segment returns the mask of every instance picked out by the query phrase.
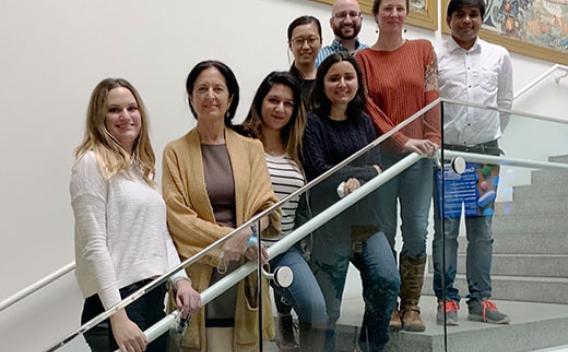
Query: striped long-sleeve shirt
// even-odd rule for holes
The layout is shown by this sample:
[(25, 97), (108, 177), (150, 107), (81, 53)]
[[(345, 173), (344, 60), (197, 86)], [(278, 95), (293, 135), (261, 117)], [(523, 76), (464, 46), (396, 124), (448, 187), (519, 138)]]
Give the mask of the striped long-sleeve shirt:
[[(289, 195), (305, 185), (306, 181), (304, 176), (298, 164), (286, 155), (280, 156), (275, 156), (267, 154), (265, 155), (269, 173), (271, 178), (273, 191), (280, 200)], [(263, 239), (263, 243), (267, 246), (269, 246), (282, 238), (294, 229), (295, 219), (295, 215), (299, 200), (299, 196), (296, 196), (291, 199), (282, 205), (281, 232), (279, 236)]]

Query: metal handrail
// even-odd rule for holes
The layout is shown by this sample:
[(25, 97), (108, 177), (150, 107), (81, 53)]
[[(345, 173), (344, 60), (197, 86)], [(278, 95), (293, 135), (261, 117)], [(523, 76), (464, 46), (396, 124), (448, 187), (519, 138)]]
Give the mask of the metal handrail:
[(213, 243), (199, 252), (194, 256), (179, 264), (178, 266), (125, 299), (110, 309), (85, 324), (77, 331), (67, 337), (58, 344), (47, 351), (51, 351), (64, 344), (76, 336), (90, 329), (109, 317), (117, 311), (124, 308), (160, 284), (178, 271), (196, 262), (211, 250), (218, 246), (245, 227), (249, 225), (272, 212), (293, 197), (310, 189), (318, 184), (339, 169), (343, 167), (378, 145), (398, 132), (403, 128), (417, 119), (437, 105), (441, 102), (445, 102), (464, 105), (520, 115), (525, 115), (532, 118), (562, 123), (566, 123), (565, 120), (548, 117), (543, 115), (513, 111), (497, 108), (490, 107), (448, 99), (438, 98), (379, 138), (335, 166), (298, 190), (249, 220), (223, 238)]
[[(323, 225), (330, 219), (336, 216), (405, 170), (423, 157), (415, 153), (411, 153), (392, 166), (362, 185), (350, 194), (340, 200), (321, 212), (274, 244), (267, 249), (268, 257), (271, 259), (285, 252), (299, 241)], [(211, 301), (228, 289), (236, 284), (250, 274), (257, 270), (258, 266), (254, 262), (250, 262), (243, 265), (211, 286), (201, 293), (201, 300), (204, 305)], [(176, 311), (169, 314), (144, 332), (149, 342), (154, 340), (169, 330), (180, 314)]]
[[(285, 252), (299, 241), (337, 215), (405, 170), (423, 157), (415, 153), (412, 153), (363, 185), (355, 191), (323, 211), (267, 249), (268, 257), (273, 258)], [(513, 166), (547, 169), (557, 169), (568, 170), (568, 164), (549, 162), (543, 162), (473, 153), (459, 152), (444, 149), (444, 158), (461, 157), (468, 161)], [(211, 301), (257, 269), (256, 263), (247, 263), (217, 282), (202, 293), (201, 298), (204, 305)], [(149, 341), (153, 341), (171, 328), (179, 315), (177, 311), (170, 314), (149, 328), (144, 332)], [(439, 150), (436, 157), (440, 158), (443, 151)]]
[(31, 294), (40, 289), (44, 287), (75, 269), (75, 262), (73, 261), (64, 266), (34, 283), (28, 286), (11, 296), (6, 299), (0, 303), (0, 312), (4, 310)]
[[(68, 264), (35, 283), (23, 289), (0, 303), (0, 312), (36, 291), (44, 287), (57, 279), (61, 276), (57, 276), (58, 273), (73, 264), (72, 268), (67, 271), (63, 275), (74, 269), (74, 262)], [(542, 74), (514, 94), (513, 100), (515, 100), (539, 83), (555, 71), (560, 70), (564, 71), (563, 75), (554, 77), (557, 85), (561, 79), (568, 76), (568, 66), (555, 64)], [(440, 101), (453, 102), (448, 99), (442, 98), (433, 102), (433, 103), (437, 103)], [(469, 105), (464, 102), (459, 102), (463, 105)], [(543, 117), (539, 116), (534, 118), (543, 119)], [(549, 118), (556, 122), (558, 122), (557, 119)], [(325, 178), (324, 173), (320, 177)], [(315, 181), (320, 182), (319, 177)], [(45, 280), (49, 278), (54, 278), (51, 280)], [(425, 110), (428, 106), (421, 110)], [(328, 171), (332, 174), (331, 170)]]
[(257, 214), (222, 238), (214, 242), (166, 273), (152, 281), (117, 304), (81, 326), (79, 329), (63, 338), (61, 341), (47, 349), (48, 352), (53, 351), (69, 342), (77, 336), (89, 330), (138, 299), (148, 292), (164, 282), (180, 270), (196, 262), (243, 229), (258, 221), (281, 207), (281, 206), (294, 197), (309, 190), (324, 180), (329, 176), (358, 158), (392, 136), (397, 133), (406, 126), (419, 118), (425, 113), (429, 111), (441, 103), (442, 99), (438, 98), (372, 142), (305, 185), (281, 200), (272, 206)]
[[(299, 241), (337, 215), (405, 170), (423, 157), (413, 152), (380, 174), (364, 184), (355, 191), (323, 211), (267, 249), (268, 257), (273, 258), (285, 252)], [(462, 157), (468, 161), (513, 166), (547, 169), (557, 169), (568, 170), (568, 164), (549, 162), (542, 162), (481, 154), (444, 150), (443, 153), (445, 158)], [(257, 265), (251, 262), (240, 267), (201, 293), (201, 298), (204, 305), (211, 301), (257, 269)], [(175, 311), (153, 325), (144, 332), (149, 341), (153, 341), (171, 328), (180, 313)], [(442, 151), (440, 149), (435, 157), (441, 158)]]
[[(177, 272), (181, 266), (185, 267), (195, 262), (205, 255), (209, 250), (213, 249), (228, 239), (242, 228), (248, 226), (273, 210), (279, 207), (294, 197), (305, 192), (315, 186), (342, 167), (348, 164), (374, 147), (398, 132), (403, 128), (440, 103), (442, 99), (438, 98), (383, 135), (370, 144), (348, 158), (339, 163), (290, 195), (251, 219), (218, 241), (213, 243), (179, 266), (172, 270), (173, 273)], [(15, 294), (13, 296), (2, 302), (0, 311), (12, 305), (32, 293), (57, 279), (56, 274), (72, 265), (69, 271), (75, 269), (75, 262), (72, 262), (46, 277), (54, 277), (56, 278), (48, 282), (44, 282), (45, 278), (40, 280), (31, 286), (37, 287), (31, 291), (26, 288)], [(151, 291), (157, 284), (147, 288)], [(17, 301), (12, 298), (17, 296)], [(127, 303), (124, 307), (119, 307), (121, 309), (128, 305)], [(190, 261), (193, 257), (196, 260)], [(44, 285), (39, 285), (40, 281)]]
[(555, 64), (542, 74), (536, 78), (524, 87), (515, 93), (513, 98), (514, 100), (518, 98), (547, 77), (554, 72), (558, 70), (562, 70), (566, 72), (563, 75), (554, 77), (556, 84), (559, 84), (560, 80), (568, 75), (568, 66), (561, 65)]
[(568, 170), (568, 164), (545, 161), (537, 161), (514, 158), (505, 157), (482, 154), (463, 152), (446, 149), (442, 151), (438, 151), (438, 157), (441, 157), (442, 152), (445, 159), (449, 159), (457, 157), (462, 157), (464, 160), (477, 163), (483, 163), (496, 164), (508, 166), (524, 167), (528, 168), (562, 170)]
[[(362, 149), (363, 153), (371, 149), (396, 133), (436, 105), (442, 102), (480, 108), (518, 115), (546, 121), (555, 122), (566, 123), (565, 119), (556, 118), (537, 114), (508, 110), (455, 100), (443, 98), (438, 98), (382, 136), (377, 139), (377, 141), (367, 148)], [(71, 268), (65, 274), (74, 269), (74, 262), (68, 264), (35, 283), (27, 287), (0, 303), (0, 312), (36, 291), (59, 278), (58, 273), (67, 268)], [(316, 185), (342, 167), (357, 158), (361, 154), (354, 154), (353, 156), (338, 164), (309, 183), (303, 188), (292, 194), (287, 198), (276, 204), (274, 208), (279, 206), (293, 197), (308, 190)], [(568, 67), (556, 64), (514, 95), (514, 99), (516, 99), (556, 70), (563, 70), (567, 73), (560, 78), (556, 78), (557, 82), (568, 74)], [(225, 237), (219, 243), (215, 242), (211, 246), (215, 247), (232, 236), (236, 231), (230, 233)], [(242, 226), (248, 226), (257, 219), (254, 218)], [(269, 208), (266, 213), (268, 213), (273, 208)], [(207, 250), (212, 249), (207, 246)]]

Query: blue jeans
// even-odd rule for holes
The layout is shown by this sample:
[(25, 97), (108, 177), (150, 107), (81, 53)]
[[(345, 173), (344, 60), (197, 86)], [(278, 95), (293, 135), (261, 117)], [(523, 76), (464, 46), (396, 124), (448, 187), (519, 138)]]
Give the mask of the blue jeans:
[[(380, 225), (385, 234), (390, 246), (394, 249), (397, 224), (397, 198), (400, 202), (401, 228), (403, 242), (401, 256), (416, 257), (426, 256), (426, 241), (428, 221), (433, 184), (433, 166), (430, 159), (422, 159), (379, 188), (378, 204)], [(387, 169), (404, 157), (382, 152), (381, 157), (382, 166)]]
[(348, 226), (341, 226), (341, 221), (332, 221), (318, 230), (314, 235), (314, 244), (310, 260), (310, 264), (321, 288), (325, 298), (330, 322), (325, 345), (325, 351), (335, 351), (335, 327), (340, 315), (340, 310), (348, 267), (350, 262), (359, 270), (363, 286), (363, 296), (365, 303), (365, 309), (359, 343), (364, 351), (382, 351), (389, 339), (388, 328), (390, 317), (395, 305), (400, 288), (400, 278), (392, 252), (388, 242), (382, 232), (373, 234), (365, 240), (352, 240)]
[[(492, 260), (493, 243), (492, 232), (492, 222), (493, 216), (486, 213), (472, 215), (466, 215), (465, 223), (466, 227), (466, 237), (468, 242), (466, 256), (466, 275), (469, 291), (469, 300), (480, 300), (491, 297), (492, 288), (490, 275)], [(454, 285), (457, 269), (458, 243), (461, 216), (446, 216), (441, 213), (438, 197), (434, 196), (434, 205), (435, 209), (434, 224), (435, 230), (433, 244), (434, 278), (433, 287), (438, 300), (451, 299), (459, 302), (461, 298), (458, 289)], [(496, 193), (498, 184), (498, 177), (491, 180), (491, 187)], [(479, 173), (486, 165), (476, 164), (476, 172)], [(442, 271), (442, 255), (445, 255), (445, 269)], [(485, 207), (494, 208), (494, 200)], [(444, 228), (442, 233), (442, 215), (444, 219)], [(436, 183), (436, 188), (442, 188), (441, 184)], [(445, 238), (445, 251), (443, 251), (443, 242)], [(442, 285), (442, 275), (444, 275), (444, 285)]]
[(270, 261), (270, 266), (274, 269), (280, 266), (287, 266), (292, 270), (294, 277), (292, 284), (287, 288), (282, 288), (272, 284), (274, 291), (275, 300), (280, 313), (287, 313), (281, 311), (282, 302), (282, 298), (293, 308), (298, 316), (299, 322), (323, 328), (327, 323), (328, 319), (326, 309), (324, 297), (314, 275), (307, 262), (301, 254), (296, 246), (294, 246), (284, 253)]

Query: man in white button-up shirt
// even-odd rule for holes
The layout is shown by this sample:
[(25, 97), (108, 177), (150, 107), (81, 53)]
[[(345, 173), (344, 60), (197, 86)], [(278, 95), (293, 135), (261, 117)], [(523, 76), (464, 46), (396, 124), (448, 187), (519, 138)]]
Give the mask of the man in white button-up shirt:
[[(437, 323), (457, 326), (460, 295), (454, 284), (457, 268), (458, 238), (463, 201), (465, 211), (467, 236), (468, 240), (466, 274), (469, 289), (468, 304), (470, 320), (501, 324), (509, 322), (509, 317), (498, 310), (494, 303), (489, 300), (491, 296), (491, 282), (490, 273), (493, 243), (491, 226), (499, 174), (499, 168), (495, 165), (468, 164), (465, 173), (460, 177), (450, 171), (445, 171), (444, 189), (445, 199), (444, 210), (440, 211), (441, 175), (437, 172), (435, 231), (433, 247), (434, 265), (434, 290), (438, 299)], [(451, 36), (438, 50), (439, 83), (440, 97), (491, 107), (496, 107), (507, 110), (511, 108), (513, 95), (512, 88), (512, 67), (509, 55), (506, 49), (479, 39), (478, 34), (482, 25), (485, 6), (483, 0), (451, 0), (448, 7), (446, 20), (451, 30)], [(465, 106), (459, 104), (443, 103), (444, 147), (453, 150), (496, 155), (502, 154), (497, 143), (509, 121), (509, 114), (492, 110)], [(442, 266), (442, 242), (445, 237), (445, 270)], [(441, 228), (441, 217), (444, 217), (444, 235)]]

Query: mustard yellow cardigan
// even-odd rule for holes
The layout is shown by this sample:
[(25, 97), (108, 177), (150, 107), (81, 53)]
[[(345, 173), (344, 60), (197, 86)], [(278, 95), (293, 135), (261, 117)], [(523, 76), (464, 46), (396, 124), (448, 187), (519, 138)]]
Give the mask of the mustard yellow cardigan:
[[(228, 234), (233, 229), (215, 224), (214, 212), (206, 188), (202, 159), (200, 138), (197, 129), (193, 129), (183, 137), (168, 144), (164, 150), (163, 161), (163, 195), (167, 205), (167, 220), (169, 230), (182, 260), (189, 258), (205, 247)], [(276, 203), (278, 199), (273, 192), (262, 145), (259, 141), (244, 137), (231, 130), (225, 128), (225, 140), (234, 176), (235, 192), (236, 224), (239, 226), (254, 215)], [(238, 284), (233, 342), (235, 352), (258, 350), (258, 304), (253, 306), (250, 295), (245, 294), (245, 287), (257, 287), (256, 272)], [(186, 270), (192, 280), (193, 286), (198, 292), (204, 291), (209, 285), (212, 272), (219, 262), (220, 250), (214, 250)], [(205, 309), (201, 309), (198, 314), (193, 316), (187, 331), (181, 342), (184, 351), (206, 351), (205, 324)], [(263, 337), (266, 341), (274, 336), (273, 318), (271, 312), (268, 281), (262, 280)], [(263, 234), (267, 236), (274, 235), (280, 231), (280, 212), (274, 212), (270, 217), (270, 224)]]

